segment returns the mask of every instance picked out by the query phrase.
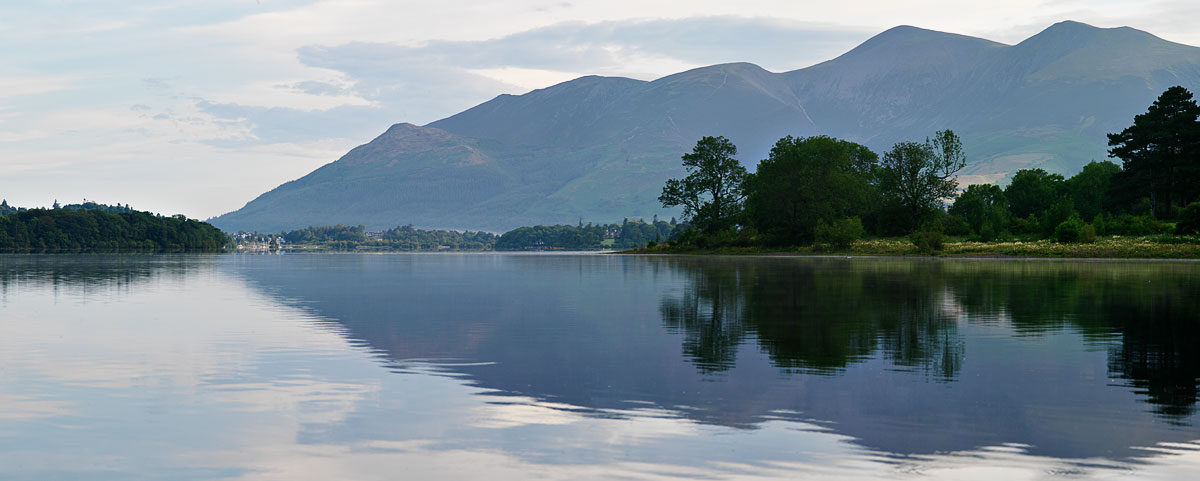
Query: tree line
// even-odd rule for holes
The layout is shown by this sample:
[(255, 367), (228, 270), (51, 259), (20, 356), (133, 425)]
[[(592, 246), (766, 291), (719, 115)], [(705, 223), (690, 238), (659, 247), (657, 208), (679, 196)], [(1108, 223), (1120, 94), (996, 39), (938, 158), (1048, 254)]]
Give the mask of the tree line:
[(704, 137), (681, 159), (688, 176), (667, 181), (659, 198), (664, 207), (682, 207), (685, 219), (696, 229), (676, 236), (673, 242), (702, 248), (723, 245), (779, 245), (828, 244), (843, 246), (864, 235), (885, 236), (909, 235), (916, 244), (937, 249), (943, 235), (958, 235), (982, 242), (1008, 238), (1090, 242), (1098, 235), (1143, 235), (1170, 232), (1166, 219), (1176, 219), (1174, 234), (1196, 234), (1200, 224), (1200, 110), (1188, 90), (1174, 86), (1163, 93), (1145, 113), (1135, 117), (1133, 126), (1109, 136), (1110, 156), (1121, 159), (1122, 165), (1107, 161), (1090, 163), (1070, 179), (1037, 168), (1017, 171), (1008, 186), (972, 185), (960, 193), (956, 175), (968, 162), (960, 138), (951, 130), (939, 131), (923, 142), (900, 142), (882, 156), (857, 143), (825, 136), (781, 138), (751, 174), (734, 158), (738, 148), (724, 137)]
[(85, 208), (81, 205), (65, 208), (56, 204), (57, 209), (14, 209), (4, 202), (0, 206), (0, 236), (0, 251), (11, 252), (98, 251), (220, 251), (229, 244), (229, 236), (209, 224), (179, 215), (167, 217), (146, 212), (133, 211), (127, 207), (115, 207), (92, 203), (97, 208)]
[(656, 218), (651, 221), (624, 219), (621, 223), (564, 225), (518, 227), (500, 235), (480, 231), (425, 230), (406, 225), (380, 232), (368, 232), (364, 225), (350, 226), (344, 225), (314, 226), (273, 234), (264, 234), (242, 232), (232, 235), (236, 243), (278, 243), (332, 250), (379, 250), (412, 251), (460, 250), (476, 251), (491, 250), (509, 251), (532, 250), (575, 250), (624, 249), (636, 248), (665, 241), (691, 227), (675, 220), (663, 221)]
[(624, 219), (621, 224), (579, 224), (575, 226), (565, 225), (519, 227), (501, 235), (496, 243), (495, 250), (534, 250), (543, 249), (592, 250), (609, 248), (620, 249), (638, 248), (659, 243), (668, 240), (678, 233), (689, 229), (688, 225), (679, 223), (673, 218), (668, 222), (655, 218), (650, 221)]
[(406, 251), (421, 251), (447, 249), (452, 250), (489, 250), (493, 248), (497, 238), (495, 234), (479, 231), (426, 230), (414, 228), (412, 225), (400, 226), (381, 232), (367, 232), (364, 225), (350, 226), (340, 225), (330, 226), (312, 226), (267, 236), (268, 242), (278, 237), (288, 244), (305, 245), (334, 250), (348, 250), (371, 249)]

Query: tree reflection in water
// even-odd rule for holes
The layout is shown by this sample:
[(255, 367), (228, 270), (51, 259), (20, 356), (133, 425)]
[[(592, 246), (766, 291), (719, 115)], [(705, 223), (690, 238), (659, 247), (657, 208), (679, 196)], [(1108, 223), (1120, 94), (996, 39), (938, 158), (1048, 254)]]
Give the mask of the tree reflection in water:
[(1200, 372), (1200, 287), (1193, 264), (1087, 262), (1077, 261), (1012, 262), (1000, 260), (958, 261), (896, 259), (760, 259), (664, 258), (655, 260), (679, 270), (688, 279), (682, 292), (666, 294), (659, 305), (665, 327), (684, 333), (683, 352), (702, 373), (715, 373), (735, 367), (738, 347), (751, 342), (768, 355), (775, 366), (785, 371), (832, 375), (876, 355), (902, 369), (923, 371), (937, 380), (952, 382), (960, 373), (966, 354), (959, 323), (1006, 325), (1016, 337), (1037, 338), (1066, 328), (1080, 332), (1088, 342), (1107, 350), (1109, 377), (1123, 380), (1153, 405), (1153, 412), (1169, 420), (1181, 420), (1195, 412)]

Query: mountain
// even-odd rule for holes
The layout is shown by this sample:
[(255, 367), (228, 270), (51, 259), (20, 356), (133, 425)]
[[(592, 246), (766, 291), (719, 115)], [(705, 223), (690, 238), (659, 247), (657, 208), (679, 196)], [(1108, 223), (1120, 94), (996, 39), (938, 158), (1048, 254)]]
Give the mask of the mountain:
[(889, 29), (837, 58), (803, 69), (775, 74), (747, 62), (697, 68), (648, 82), (624, 78), (588, 76), (518, 96), (503, 95), (450, 117), (423, 126), (401, 123), (337, 160), (254, 199), (243, 208), (210, 220), (222, 229), (272, 231), (324, 224), (366, 224), (371, 231), (407, 224), (430, 228), (507, 230), (520, 225), (608, 221), (677, 213), (661, 209), (656, 199), (666, 178), (683, 176), (679, 158), (703, 135), (725, 135), (740, 147), (739, 159), (751, 169), (780, 137), (825, 134), (865, 144), (881, 154), (897, 141), (922, 139), (939, 129), (954, 129), (963, 139), (970, 161), (961, 178), (963, 184), (1001, 181), (1020, 168), (1039, 167), (1071, 176), (1089, 161), (1106, 159), (1106, 133), (1120, 131), (1170, 85), (1200, 89), (1200, 48), (1173, 43), (1132, 28), (1098, 28), (1076, 22), (1061, 22), (1016, 45), (905, 26)]

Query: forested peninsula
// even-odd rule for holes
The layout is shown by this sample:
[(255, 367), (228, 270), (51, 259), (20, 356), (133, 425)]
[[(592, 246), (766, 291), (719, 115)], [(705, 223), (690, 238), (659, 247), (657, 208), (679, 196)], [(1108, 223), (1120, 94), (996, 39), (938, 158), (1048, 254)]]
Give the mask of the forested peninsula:
[(220, 252), (229, 245), (229, 236), (210, 224), (178, 215), (169, 217), (134, 210), (128, 206), (112, 206), (90, 202), (61, 206), (57, 203), (50, 209), (39, 208), (29, 209), (12, 207), (4, 200), (0, 205), (0, 252), (26, 253), (31, 252)]

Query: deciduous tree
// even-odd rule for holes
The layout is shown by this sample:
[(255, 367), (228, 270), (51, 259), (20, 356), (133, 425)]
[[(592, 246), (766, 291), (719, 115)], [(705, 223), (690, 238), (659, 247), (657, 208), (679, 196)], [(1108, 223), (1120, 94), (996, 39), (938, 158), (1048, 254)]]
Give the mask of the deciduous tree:
[(878, 156), (865, 146), (825, 136), (798, 138), (788, 136), (778, 141), (772, 149), (768, 158), (760, 163), (755, 174), (748, 175), (746, 208), (748, 221), (757, 229), (772, 236), (776, 242), (793, 244), (811, 242), (818, 224), (822, 221), (829, 225), (843, 218), (863, 215), (872, 206), (871, 199), (875, 194), (874, 177)]
[(1024, 218), (1031, 214), (1039, 213), (1047, 209), (1066, 193), (1063, 175), (1053, 174), (1039, 168), (1034, 169), (1022, 169), (1017, 171), (1005, 192), (1012, 214), (1018, 217)]
[(938, 132), (924, 143), (902, 142), (895, 145), (892, 150), (884, 155), (880, 172), (880, 185), (886, 199), (894, 206), (897, 213), (906, 217), (898, 223), (909, 228), (915, 227), (928, 218), (933, 211), (939, 208), (940, 200), (954, 197), (957, 187), (956, 173), (965, 166), (966, 158), (959, 137), (950, 130)]
[(682, 156), (682, 163), (688, 175), (683, 179), (668, 179), (659, 199), (664, 207), (682, 206), (685, 219), (702, 231), (709, 232), (730, 228), (737, 223), (745, 196), (743, 186), (747, 172), (733, 156), (737, 153), (736, 146), (723, 136), (714, 137), (706, 136), (698, 141), (692, 152)]
[(991, 184), (969, 185), (964, 192), (960, 194), (948, 211), (951, 215), (961, 216), (975, 233), (982, 233), (984, 224), (991, 223), (993, 231), (1002, 230), (1007, 223), (1009, 215), (1008, 203), (1003, 190), (998, 186)]

